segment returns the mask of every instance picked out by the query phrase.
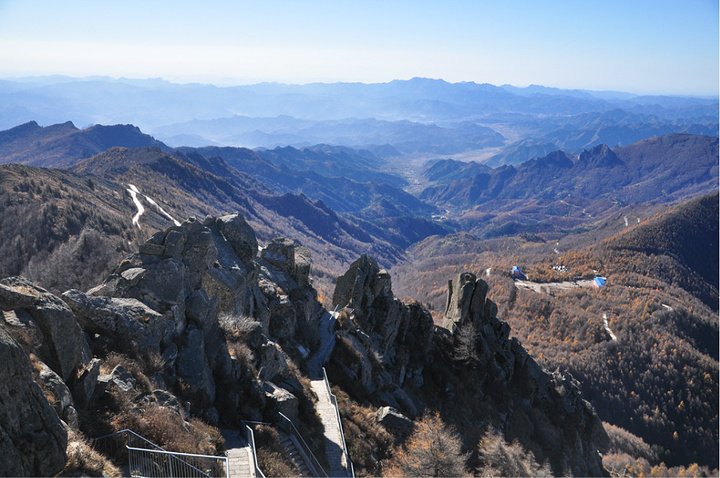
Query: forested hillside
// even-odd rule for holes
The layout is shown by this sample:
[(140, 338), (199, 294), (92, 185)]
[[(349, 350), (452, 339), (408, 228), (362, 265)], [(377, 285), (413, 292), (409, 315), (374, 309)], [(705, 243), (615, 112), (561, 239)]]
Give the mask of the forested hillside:
[[(684, 465), (694, 462), (712, 467), (718, 462), (718, 321), (717, 317), (718, 289), (718, 194), (711, 194), (669, 209), (590, 246), (580, 246), (560, 254), (552, 252), (553, 245), (530, 237), (482, 242), (470, 236), (449, 237), (418, 247), (415, 263), (393, 267), (401, 293), (428, 301), (439, 315), (442, 305), (440, 278), (450, 271), (487, 271), (492, 298), (499, 304), (500, 314), (511, 326), (513, 332), (546, 367), (567, 370), (583, 384), (583, 389), (603, 420), (634, 433), (656, 450), (653, 464)], [(513, 265), (519, 265), (531, 281), (539, 281), (543, 292), (516, 286), (508, 272)], [(607, 277), (607, 285), (600, 289), (579, 287), (574, 277), (592, 278), (597, 274)], [(417, 255), (432, 249), (438, 255), (421, 260)]]

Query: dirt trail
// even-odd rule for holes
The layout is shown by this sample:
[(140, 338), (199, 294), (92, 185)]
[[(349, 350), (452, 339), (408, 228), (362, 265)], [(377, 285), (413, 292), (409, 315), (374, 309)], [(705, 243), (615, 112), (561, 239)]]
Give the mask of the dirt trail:
[(522, 281), (516, 280), (514, 285), (518, 288), (522, 288), (534, 290), (536, 292), (551, 295), (556, 291), (570, 290), (579, 287), (593, 287), (595, 281), (591, 280), (586, 280), (570, 281), (558, 282), (540, 283), (529, 281)]

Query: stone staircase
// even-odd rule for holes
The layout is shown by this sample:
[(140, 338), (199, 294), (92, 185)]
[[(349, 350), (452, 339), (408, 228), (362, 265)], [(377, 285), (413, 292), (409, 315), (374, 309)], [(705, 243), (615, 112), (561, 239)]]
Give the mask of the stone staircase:
[(337, 308), (332, 312), (326, 312), (321, 319), (319, 331), (321, 344), (317, 352), (310, 360), (308, 364), (312, 388), (318, 398), (316, 409), (323, 425), (325, 438), (325, 450), (329, 465), (328, 475), (334, 477), (341, 477), (354, 476), (351, 464), (346, 452), (339, 412), (336, 407), (336, 402), (330, 392), (323, 365), (329, 358), (335, 345), (335, 334), (334, 327), (338, 313)]
[(311, 378), (322, 378), (322, 366), (329, 358), (335, 344), (335, 337), (334, 326), (337, 316), (337, 311), (331, 312), (326, 312), (320, 320), (319, 332), (320, 338), (320, 346), (317, 352), (312, 356), (308, 362), (308, 367)]
[(231, 478), (256, 478), (255, 468), (252, 462), (252, 451), (248, 443), (241, 435), (240, 431), (236, 430), (223, 429), (221, 431), (226, 443), (226, 455), (228, 458), (228, 476)]
[(318, 398), (318, 402), (316, 406), (316, 410), (321, 419), (324, 428), (325, 444), (325, 449), (329, 467), (328, 474), (331, 477), (346, 477), (351, 475), (345, 454), (343, 437), (337, 411), (331, 399), (325, 379), (311, 379), (311, 386)]
[(283, 432), (279, 432), (282, 440), (281, 443), (283, 448), (297, 469), (300, 477), (312, 477), (314, 474), (309, 467), (305, 458), (298, 448), (295, 442), (290, 435)]

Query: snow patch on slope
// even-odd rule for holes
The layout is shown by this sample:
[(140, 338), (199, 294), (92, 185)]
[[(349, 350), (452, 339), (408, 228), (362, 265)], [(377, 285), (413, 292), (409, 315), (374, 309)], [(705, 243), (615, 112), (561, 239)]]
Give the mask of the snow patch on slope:
[(154, 201), (153, 199), (146, 195), (142, 194), (136, 186), (132, 184), (128, 184), (129, 188), (127, 190), (130, 194), (138, 210), (138, 212), (133, 216), (132, 220), (133, 224), (140, 228), (139, 219), (141, 215), (146, 211), (138, 196), (141, 193), (149, 203), (153, 206), (163, 215), (173, 222), (177, 226), (181, 226), (180, 222), (175, 219)]
[(132, 184), (128, 184), (129, 188), (127, 190), (130, 194), (138, 210), (138, 212), (134, 215), (132, 219), (132, 223), (140, 229), (139, 220), (140, 216), (144, 213), (145, 209), (141, 203), (137, 195), (139, 191), (136, 186)]

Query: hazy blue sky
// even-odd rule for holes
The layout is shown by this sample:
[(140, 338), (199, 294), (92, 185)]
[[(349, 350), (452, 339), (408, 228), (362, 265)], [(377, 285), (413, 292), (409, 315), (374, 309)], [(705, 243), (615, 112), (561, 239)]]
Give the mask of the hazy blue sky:
[(718, 0), (633, 0), (563, 1), (543, 0), (343, 1), (259, 0), (247, 1), (67, 0), (0, 0), (0, 77), (53, 74), (121, 76), (139, 78), (160, 77), (177, 82), (204, 82), (234, 84), (274, 81), (293, 83), (348, 81), (381, 82), (418, 76), (521, 86), (536, 84), (566, 88), (609, 89), (643, 93), (718, 95)]

